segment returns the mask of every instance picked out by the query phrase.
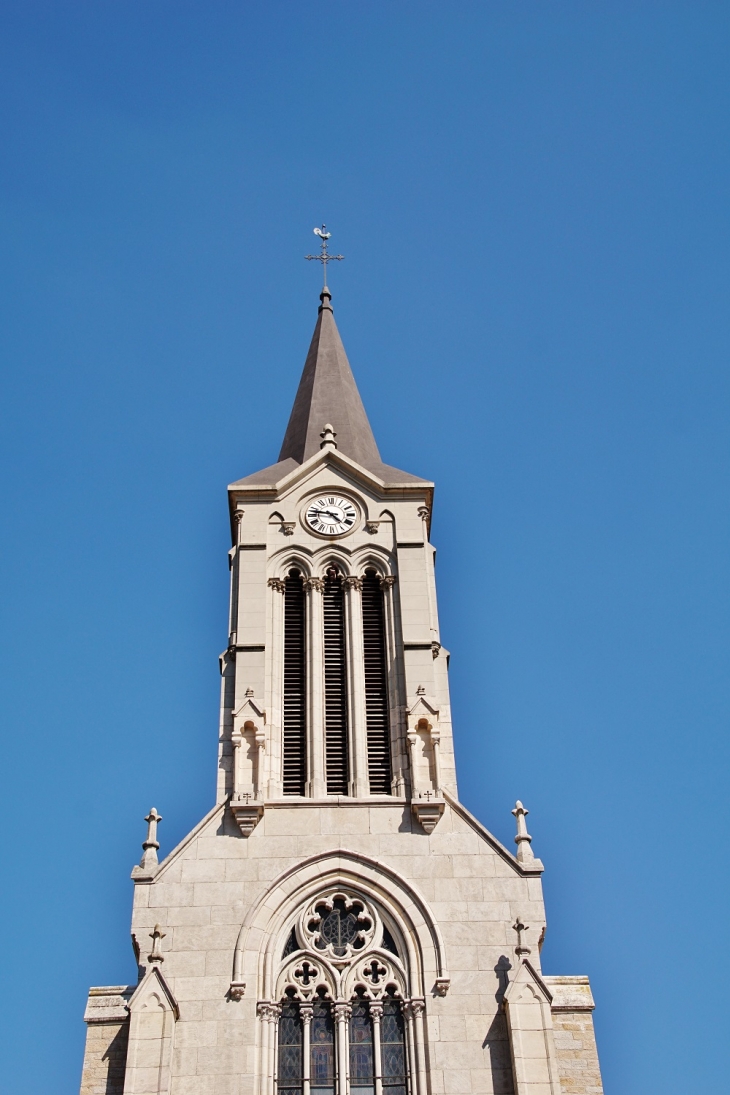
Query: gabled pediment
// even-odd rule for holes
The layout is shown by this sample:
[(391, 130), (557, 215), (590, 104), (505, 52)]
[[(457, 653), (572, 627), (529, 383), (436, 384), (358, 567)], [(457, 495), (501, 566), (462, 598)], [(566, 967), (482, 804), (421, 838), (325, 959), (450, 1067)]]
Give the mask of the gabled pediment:
[(517, 969), (515, 976), (510, 982), (504, 996), (504, 1001), (506, 1005), (521, 1003), (545, 1003), (549, 1006), (552, 1002), (552, 994), (545, 983), (532, 965), (527, 959), (523, 959)]
[(179, 1006), (161, 971), (156, 965), (148, 969), (144, 977), (129, 1000), (128, 1009), (131, 1015), (152, 1006), (171, 1012), (177, 1020), (179, 1017)]
[(248, 720), (264, 724), (266, 721), (266, 715), (264, 707), (257, 701), (253, 695), (247, 695), (238, 709), (233, 712), (235, 718), (244, 723)]
[(360, 464), (340, 450), (328, 447), (315, 453), (301, 464), (289, 459), (228, 485), (229, 495), (244, 495), (249, 492), (259, 495), (264, 491), (278, 497), (304, 482), (322, 467), (327, 465), (344, 474), (355, 483), (370, 489), (375, 495), (383, 497), (389, 490), (434, 489), (431, 482), (384, 464), (369, 468)]

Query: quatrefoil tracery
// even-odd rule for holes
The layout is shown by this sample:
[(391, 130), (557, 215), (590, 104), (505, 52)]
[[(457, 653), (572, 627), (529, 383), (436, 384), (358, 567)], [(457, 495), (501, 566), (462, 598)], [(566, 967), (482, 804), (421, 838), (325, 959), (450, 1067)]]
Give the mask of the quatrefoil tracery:
[[(391, 930), (385, 930), (379, 911), (361, 896), (339, 889), (332, 889), (312, 900), (302, 910), (290, 932), (277, 982), (278, 999), (288, 995), (302, 1001), (310, 1001), (318, 994), (324, 993), (330, 1000), (349, 999), (357, 992), (373, 1001), (380, 999), (388, 992), (394, 992), (402, 998), (409, 996), (406, 973), (400, 957), (394, 954)], [(388, 948), (384, 947), (384, 938), (390, 941)]]

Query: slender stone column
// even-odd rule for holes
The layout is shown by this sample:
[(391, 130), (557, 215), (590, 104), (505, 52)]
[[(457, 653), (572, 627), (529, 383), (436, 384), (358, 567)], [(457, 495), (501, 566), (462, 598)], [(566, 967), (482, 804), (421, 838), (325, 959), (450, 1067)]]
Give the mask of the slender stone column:
[(368, 797), (369, 789), (367, 750), (367, 727), (365, 697), (364, 652), (362, 608), (362, 593), (363, 581), (362, 577), (348, 576), (343, 579), (343, 586), (346, 592), (347, 655), (349, 683), (348, 698), (350, 733), (350, 794), (357, 798)]
[(418, 1095), (427, 1095), (425, 1060), (424, 1015), (425, 1001), (421, 999), (413, 999), (410, 1004), (413, 1016), (416, 1056), (416, 1066), (418, 1085)]
[(258, 1077), (259, 1081), (258, 1086), (259, 1095), (268, 1095), (267, 1078), (269, 1048), (268, 1044), (269, 1038), (270, 1025), (268, 1015), (270, 1005), (266, 1002), (259, 1002), (257, 1006), (257, 1014), (259, 1019), (260, 1045)]
[(393, 574), (380, 578), (380, 585), (383, 595), (385, 634), (388, 674), (389, 725), (393, 775), (392, 784), (393, 793), (401, 797), (405, 797), (408, 760), (406, 754), (407, 750), (403, 735), (403, 713), (405, 701), (405, 689), (402, 635), (396, 605), (395, 585), (397, 580)]
[(414, 1025), (412, 1008), (410, 1001), (402, 1003), (403, 1011), (405, 1020), (406, 1032), (406, 1055), (408, 1074), (408, 1085), (410, 1095), (418, 1095), (417, 1086), (417, 1070), (415, 1048)]
[(318, 577), (304, 578), (304, 588), (307, 594), (306, 617), (307, 651), (307, 662), (308, 756), (308, 769), (307, 792), (311, 798), (325, 798), (326, 792), (324, 706), (324, 647), (322, 594), (324, 590), (324, 579)]
[(411, 797), (415, 799), (417, 797), (419, 789), (417, 775), (417, 760), (416, 749), (418, 741), (418, 737), (415, 730), (409, 729), (407, 733), (407, 741), (409, 752), (411, 793)]
[(383, 1086), (382, 1081), (381, 1025), (381, 1019), (383, 1012), (383, 1007), (382, 1003), (375, 1001), (370, 1004), (370, 1014), (372, 1019), (373, 1029), (373, 1047), (374, 1071), (375, 1095), (382, 1095)]
[(303, 1024), (303, 1054), (302, 1065), (303, 1095), (310, 1095), (311, 1086), (310, 1076), (311, 1054), (311, 1024), (313, 1013), (313, 1005), (304, 1003), (300, 1005), (300, 1013)]
[(442, 791), (441, 782), (440, 753), (440, 732), (437, 730), (431, 730), (431, 741), (433, 753), (434, 771), (434, 790), (438, 796)]
[(430, 622), (431, 640), (440, 648), (440, 642), (437, 613), (433, 549), (430, 544), (428, 535), (430, 511), (427, 506), (420, 506), (418, 512), (423, 524), (423, 533), (426, 579)]
[(349, 1095), (349, 1051), (348, 1024), (351, 1012), (350, 1004), (338, 1003), (333, 1006), (337, 1025), (337, 1095)]
[(272, 1027), (271, 1042), (272, 1042), (270, 1082), (269, 1095), (275, 1095), (277, 1090), (278, 1058), (279, 1020), (282, 1008), (278, 1005), (272, 1005), (270, 1022)]

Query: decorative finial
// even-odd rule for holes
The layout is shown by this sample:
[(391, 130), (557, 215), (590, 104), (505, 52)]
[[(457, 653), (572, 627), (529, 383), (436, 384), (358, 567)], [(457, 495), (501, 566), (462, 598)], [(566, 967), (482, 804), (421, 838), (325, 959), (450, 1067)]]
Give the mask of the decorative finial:
[(163, 819), (153, 806), (145, 820), (148, 825), (147, 837), (143, 844), (143, 855), (139, 865), (141, 869), (148, 869), (158, 866), (157, 850), (160, 846), (157, 840), (157, 825)]
[(159, 924), (156, 924), (150, 936), (153, 942), (151, 951), (148, 956), (149, 963), (160, 963), (165, 960), (161, 952), (161, 940), (165, 937), (165, 933), (162, 932)]
[(532, 949), (522, 943), (522, 933), (528, 930), (529, 926), (524, 924), (518, 914), (518, 916), (512, 928), (517, 932), (518, 939), (518, 943), (515, 949), (516, 955), (520, 958), (528, 956), (531, 952)]
[(521, 863), (533, 862), (535, 858), (530, 845), (532, 838), (528, 833), (525, 819), (529, 811), (525, 809), (521, 801), (517, 800), (515, 808), (511, 812), (515, 816), (517, 823), (517, 833), (514, 839), (517, 846), (517, 860)]
[(322, 449), (326, 447), (336, 449), (337, 445), (335, 440), (336, 434), (331, 424), (329, 423), (325, 425), (323, 430), (320, 435), (322, 439), (320, 446)]
[(321, 228), (315, 227), (313, 231), (321, 240), (321, 249), (320, 254), (314, 255), (306, 255), (305, 259), (312, 261), (320, 261), (323, 266), (323, 287), (322, 298), (325, 294), (329, 297), (329, 291), (327, 287), (327, 263), (333, 261), (341, 261), (345, 258), (342, 254), (334, 255), (328, 254), (328, 241), (331, 237), (331, 233), (326, 231), (326, 226), (323, 224)]

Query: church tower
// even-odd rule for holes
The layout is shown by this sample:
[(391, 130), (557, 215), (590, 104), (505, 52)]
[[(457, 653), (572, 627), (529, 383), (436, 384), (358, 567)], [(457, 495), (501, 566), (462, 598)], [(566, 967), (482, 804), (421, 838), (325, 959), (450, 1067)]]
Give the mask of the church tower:
[(231, 524), (229, 638), (223, 656), (216, 804), (179, 846), (158, 862), (158, 811), (151, 809), (141, 863), (133, 869), (132, 940), (139, 970), (138, 984), (90, 989), (81, 1095), (602, 1095), (592, 1021), (593, 1002), (587, 977), (544, 976), (539, 959), (545, 927), (540, 861), (533, 855), (523, 804), (516, 803), (516, 854), (504, 847), (459, 803), (454, 760), (446, 651), (440, 640), (430, 527), (433, 483), (383, 463), (335, 323), (327, 286), (277, 463), (228, 487)]

